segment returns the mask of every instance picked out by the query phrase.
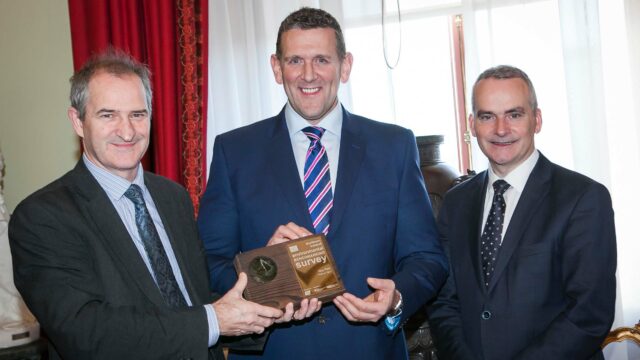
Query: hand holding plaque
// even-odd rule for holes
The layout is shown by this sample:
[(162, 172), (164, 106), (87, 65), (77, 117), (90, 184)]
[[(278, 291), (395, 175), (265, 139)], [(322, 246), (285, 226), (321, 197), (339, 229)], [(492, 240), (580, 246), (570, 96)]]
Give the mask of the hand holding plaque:
[(317, 298), (324, 303), (345, 292), (344, 287), (324, 235), (312, 235), (298, 239), (238, 254), (233, 262), (238, 273), (245, 272), (248, 276), (248, 283), (244, 293), (246, 299), (260, 304), (282, 309), (291, 301), (297, 309), (303, 299)]

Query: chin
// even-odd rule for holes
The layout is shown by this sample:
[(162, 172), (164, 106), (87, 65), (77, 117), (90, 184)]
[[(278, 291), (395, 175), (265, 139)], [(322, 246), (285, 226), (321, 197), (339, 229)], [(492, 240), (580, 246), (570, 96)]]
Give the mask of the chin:
[(129, 170), (137, 167), (140, 162), (141, 158), (142, 157), (134, 157), (136, 158), (126, 159), (119, 159), (115, 161), (111, 162), (113, 163), (115, 168), (126, 170)]

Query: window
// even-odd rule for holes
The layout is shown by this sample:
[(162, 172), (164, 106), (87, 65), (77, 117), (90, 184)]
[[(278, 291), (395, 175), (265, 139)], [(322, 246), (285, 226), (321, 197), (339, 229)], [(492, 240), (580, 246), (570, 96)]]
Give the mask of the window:
[(348, 25), (343, 29), (348, 50), (354, 54), (354, 64), (350, 80), (352, 112), (378, 120), (397, 124), (411, 129), (416, 136), (427, 135), (444, 135), (446, 141), (441, 147), (442, 160), (456, 168), (459, 163), (459, 153), (457, 126), (458, 121), (457, 108), (458, 100), (464, 103), (464, 99), (457, 99), (454, 85), (455, 73), (455, 63), (451, 33), (452, 17), (448, 15), (428, 16), (414, 16), (403, 17), (401, 25), (401, 43), (399, 47), (397, 40), (400, 34), (397, 25), (387, 26), (387, 60), (393, 64), (397, 61), (397, 66), (391, 71), (385, 62), (380, 21), (372, 19), (371, 23), (359, 24), (352, 26)]

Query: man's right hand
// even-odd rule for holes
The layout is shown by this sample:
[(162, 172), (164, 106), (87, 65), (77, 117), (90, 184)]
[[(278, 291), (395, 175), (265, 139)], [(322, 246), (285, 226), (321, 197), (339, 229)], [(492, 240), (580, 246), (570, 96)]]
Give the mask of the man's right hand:
[(278, 309), (261, 305), (246, 300), (241, 296), (247, 284), (247, 276), (244, 272), (239, 274), (236, 284), (221, 298), (212, 304), (216, 314), (221, 335), (230, 336), (237, 336), (255, 333), (260, 334), (268, 327), (272, 325), (276, 319), (283, 317), (283, 312)]
[(301, 237), (313, 235), (312, 233), (305, 228), (298, 225), (292, 222), (287, 223), (289, 224), (278, 226), (274, 233), (266, 245), (269, 246), (297, 239)]

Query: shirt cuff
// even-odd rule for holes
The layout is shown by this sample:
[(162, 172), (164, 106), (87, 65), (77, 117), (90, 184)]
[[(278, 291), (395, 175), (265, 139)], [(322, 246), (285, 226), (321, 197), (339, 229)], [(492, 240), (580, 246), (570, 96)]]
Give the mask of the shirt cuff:
[(208, 332), (208, 346), (211, 347), (217, 343), (220, 335), (219, 326), (216, 314), (212, 304), (205, 304), (204, 307), (207, 315), (208, 327), (209, 331)]

